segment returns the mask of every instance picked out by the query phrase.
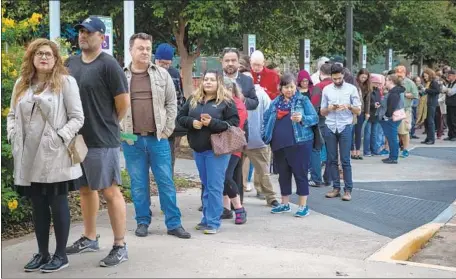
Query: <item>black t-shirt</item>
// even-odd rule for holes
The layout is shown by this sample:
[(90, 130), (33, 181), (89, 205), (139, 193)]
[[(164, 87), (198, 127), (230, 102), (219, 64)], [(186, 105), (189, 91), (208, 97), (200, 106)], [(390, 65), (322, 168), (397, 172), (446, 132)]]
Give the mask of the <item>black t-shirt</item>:
[(85, 118), (84, 124), (80, 131), (88, 147), (105, 148), (112, 148), (120, 146), (120, 128), (115, 103), (114, 97), (120, 94), (129, 92), (127, 79), (122, 69), (116, 60), (111, 56), (103, 52), (93, 61), (89, 63), (83, 62), (81, 55), (73, 56), (69, 58), (65, 63), (69, 70), (71, 75), (76, 79), (78, 85)]

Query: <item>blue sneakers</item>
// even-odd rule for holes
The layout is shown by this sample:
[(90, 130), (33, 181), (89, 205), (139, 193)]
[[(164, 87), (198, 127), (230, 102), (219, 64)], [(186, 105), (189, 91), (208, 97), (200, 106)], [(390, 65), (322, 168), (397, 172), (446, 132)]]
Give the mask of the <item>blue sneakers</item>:
[(287, 212), (291, 212), (291, 209), (289, 204), (280, 204), (280, 205), (271, 209), (271, 213), (274, 214), (278, 214)]
[(405, 158), (409, 157), (409, 151), (405, 149), (404, 149), (401, 154), (400, 156), (401, 158)]
[(383, 149), (379, 154), (383, 156), (389, 155), (389, 151), (385, 149)]
[(294, 215), (296, 217), (305, 217), (309, 215), (310, 213), (309, 207), (307, 206), (300, 206)]

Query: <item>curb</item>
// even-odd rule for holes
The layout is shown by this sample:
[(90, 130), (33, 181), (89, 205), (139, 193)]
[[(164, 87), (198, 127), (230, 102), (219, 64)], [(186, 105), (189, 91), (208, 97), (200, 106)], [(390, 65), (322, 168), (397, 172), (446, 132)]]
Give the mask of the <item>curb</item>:
[(366, 259), (370, 261), (379, 261), (399, 264), (404, 265), (409, 265), (453, 271), (456, 271), (456, 267), (452, 267), (428, 264), (407, 261), (417, 252), (449, 221), (456, 215), (456, 199), (452, 204), (432, 221), (405, 234), (394, 239), (371, 256)]

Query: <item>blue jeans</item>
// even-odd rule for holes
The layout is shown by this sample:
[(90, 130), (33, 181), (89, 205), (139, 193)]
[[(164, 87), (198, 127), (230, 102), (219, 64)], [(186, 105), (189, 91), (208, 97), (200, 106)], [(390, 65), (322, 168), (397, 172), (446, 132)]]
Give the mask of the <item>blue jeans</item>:
[(310, 162), (310, 166), (311, 180), (318, 183), (322, 183), (323, 182), (322, 177), (322, 162), (326, 162), (327, 160), (326, 147), (324, 144), (321, 149), (321, 150), (312, 149), (311, 159)]
[(364, 131), (363, 152), (364, 155), (368, 155), (373, 154), (377, 155), (379, 154), (381, 145), (379, 145), (377, 138), (378, 132), (379, 134), (380, 124), (377, 122), (373, 123), (367, 120)]
[(417, 107), (412, 107), (412, 126), (410, 132), (410, 136), (414, 136), (415, 134), (415, 129), (416, 131), (415, 127), (417, 118)]
[(357, 124), (354, 125), (352, 130), (352, 144), (351, 149), (352, 151), (356, 151), (360, 150), (362, 137), (362, 128), (364, 121), (364, 114), (362, 113), (358, 116), (357, 117)]
[(216, 156), (212, 150), (201, 152), (194, 152), (194, 157), (201, 181), (204, 186), (202, 202), (203, 206), (203, 216), (201, 222), (211, 228), (218, 229), (221, 224), (221, 216), (223, 212), (223, 194), (225, 177), (225, 173), (231, 156), (230, 154), (224, 155)]
[(252, 163), (250, 161), (249, 168), (249, 169), (247, 181), (250, 182), (252, 181), (253, 171), (254, 173), (254, 167)]
[(384, 149), (385, 141), (384, 137), (385, 137), (383, 130), (384, 129), (380, 126), (382, 125), (378, 125), (377, 130), (377, 135), (376, 142), (378, 147), (379, 145), (379, 148)]
[(126, 166), (131, 180), (131, 193), (136, 215), (135, 218), (138, 224), (143, 224), (150, 225), (152, 214), (150, 207), (151, 203), (150, 198), (150, 187), (149, 166), (153, 174), (157, 185), (161, 210), (162, 210), (165, 216), (165, 224), (168, 230), (172, 230), (181, 226), (181, 212), (177, 206), (176, 191), (172, 174), (172, 161), (169, 143), (167, 139), (157, 140), (156, 136), (138, 136), (138, 140), (132, 145), (122, 142), (122, 148), (126, 162)]
[(380, 124), (382, 128), (389, 145), (389, 159), (394, 160), (398, 160), (399, 152), (399, 144), (398, 129), (401, 122), (402, 121), (399, 121), (395, 122), (390, 119), (391, 120), (383, 121), (385, 120), (380, 121)]
[(352, 191), (353, 186), (352, 175), (352, 171), (350, 159), (350, 151), (352, 143), (352, 125), (346, 125), (344, 130), (340, 132), (333, 133), (326, 125), (325, 129), (324, 134), (327, 151), (328, 161), (330, 169), (330, 178), (332, 179), (334, 188), (341, 188), (340, 181), (340, 176), (338, 166), (338, 156), (340, 152), (344, 181), (344, 190), (350, 192)]

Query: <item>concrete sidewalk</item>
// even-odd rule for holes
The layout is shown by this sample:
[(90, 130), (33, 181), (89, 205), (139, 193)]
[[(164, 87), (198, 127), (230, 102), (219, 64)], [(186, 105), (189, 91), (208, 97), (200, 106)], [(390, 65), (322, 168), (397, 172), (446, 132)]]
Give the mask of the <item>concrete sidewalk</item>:
[[(127, 238), (130, 260), (115, 268), (101, 268), (97, 266), (99, 260), (109, 252), (112, 236), (107, 211), (101, 212), (98, 222), (99, 228), (101, 252), (70, 256), (70, 268), (54, 274), (24, 273), (22, 267), (36, 250), (36, 240), (30, 236), (17, 240), (2, 242), (2, 278), (76, 277), (80, 278), (109, 277), (334, 277), (339, 276), (364, 277), (455, 277), (456, 273), (423, 268), (365, 261), (364, 259), (389, 241), (390, 239), (314, 212), (309, 217), (302, 219), (294, 218), (291, 214), (281, 215), (271, 215), (268, 208), (259, 200), (247, 197), (248, 223), (241, 226), (235, 226), (232, 220), (224, 221), (220, 233), (216, 235), (204, 235), (192, 228), (199, 221), (200, 215), (197, 209), (199, 205), (199, 190), (190, 190), (179, 195), (179, 203), (183, 217), (183, 226), (193, 233), (191, 240), (182, 240), (166, 235), (163, 218), (159, 213), (157, 197), (153, 197), (153, 211), (155, 215), (150, 230), (151, 235), (145, 238), (134, 237), (135, 222), (133, 218), (134, 212), (132, 206), (128, 204), (128, 231)], [(82, 224), (76, 224), (71, 227), (70, 241), (78, 238), (82, 231)], [(53, 236), (50, 247), (54, 247)]]

